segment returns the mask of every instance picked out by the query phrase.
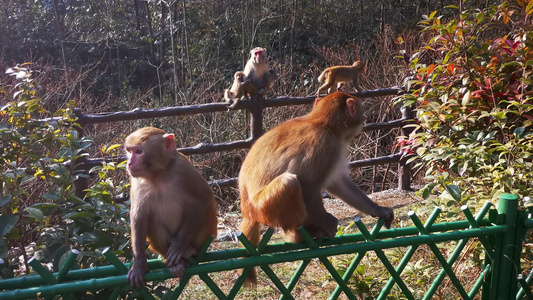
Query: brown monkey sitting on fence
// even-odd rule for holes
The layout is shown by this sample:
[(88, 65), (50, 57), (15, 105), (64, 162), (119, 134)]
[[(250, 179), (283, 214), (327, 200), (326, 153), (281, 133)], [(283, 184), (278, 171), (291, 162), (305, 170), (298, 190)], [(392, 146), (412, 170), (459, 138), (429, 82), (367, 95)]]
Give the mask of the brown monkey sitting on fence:
[(245, 97), (246, 99), (254, 93), (256, 92), (257, 88), (246, 76), (243, 71), (237, 71), (234, 75), (234, 80), (232, 86), (228, 89), (225, 90), (224, 95), (225, 100), (230, 104), (228, 109), (233, 109), (238, 103), (242, 97)]
[(145, 284), (144, 275), (148, 270), (146, 251), (146, 241), (149, 241), (150, 249), (166, 258), (165, 263), (174, 276), (183, 278), (187, 264), (186, 259), (195, 254), (210, 236), (216, 236), (217, 230), (216, 205), (211, 188), (199, 172), (189, 161), (186, 157), (177, 151), (174, 136), (156, 128), (150, 127), (145, 127), (134, 132), (127, 137), (124, 145), (128, 160), (127, 169), (131, 179), (131, 201), (130, 216), (133, 257), (133, 267), (129, 270), (128, 279), (133, 288), (139, 288)]
[(269, 65), (269, 59), (265, 49), (260, 47), (256, 47), (250, 51), (250, 57), (247, 62), (243, 71), (246, 77), (258, 90), (258, 92), (264, 95), (269, 88), (270, 88), (272, 76)]

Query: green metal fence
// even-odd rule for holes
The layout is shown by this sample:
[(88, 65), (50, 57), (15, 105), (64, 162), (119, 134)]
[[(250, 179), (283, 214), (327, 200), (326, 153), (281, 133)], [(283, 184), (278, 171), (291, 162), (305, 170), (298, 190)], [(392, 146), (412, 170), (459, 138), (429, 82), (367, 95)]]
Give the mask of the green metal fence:
[[(253, 247), (243, 235), (238, 236), (244, 248), (206, 252), (212, 240), (206, 243), (197, 256), (190, 260), (185, 276), (174, 289), (164, 294), (163, 299), (178, 299), (193, 275), (198, 275), (219, 299), (234, 299), (240, 291), (245, 277), (253, 266), (259, 266), (281, 293), (280, 299), (295, 299), (291, 293), (312, 259), (319, 259), (338, 286), (331, 294), (330, 299), (337, 299), (342, 293), (349, 299), (358, 299), (348, 283), (366, 253), (373, 250), (390, 274), (390, 278), (383, 286), (377, 299), (386, 299), (395, 284), (406, 299), (431, 299), (447, 276), (462, 299), (493, 299), (497, 300), (524, 299), (532, 300), (533, 266), (521, 266), (522, 247), (527, 231), (533, 228), (532, 210), (518, 210), (518, 197), (504, 193), (501, 197), (497, 210), (492, 208), (490, 203), (486, 203), (475, 217), (465, 205), (461, 210), (467, 220), (434, 224), (441, 210), (436, 207), (424, 224), (413, 211), (407, 214), (415, 226), (382, 230), (383, 221), (379, 221), (370, 232), (358, 218), (354, 221), (360, 233), (340, 236), (330, 239), (313, 239), (301, 228), (305, 241), (298, 244), (285, 243), (268, 244), (273, 233), (272, 229), (267, 230), (257, 248)], [(66, 299), (76, 299), (81, 292), (109, 289), (109, 299), (119, 299), (125, 290), (130, 289), (126, 275), (130, 264), (122, 262), (108, 249), (103, 253), (110, 265), (70, 271), (79, 253), (72, 251), (59, 272), (51, 273), (33, 258), (29, 264), (38, 275), (0, 280), (0, 299), (26, 299), (30, 298), (49, 299), (59, 295)], [(418, 247), (426, 244), (440, 264), (441, 269), (422, 298), (415, 296), (401, 275)], [(466, 288), (452, 268), (470, 239), (478, 239), (485, 252), (485, 264), (475, 283)], [(222, 271), (245, 269), (228, 292), (224, 292), (208, 274)], [(300, 264), (287, 284), (283, 283), (269, 265), (300, 260)], [(146, 281), (157, 281), (172, 278), (171, 274), (160, 260), (149, 260), (150, 272), (145, 275)], [(346, 270), (338, 272), (327, 257), (345, 254), (355, 254)], [(383, 250), (397, 247), (408, 247), (402, 259), (394, 266)], [(446, 257), (437, 246), (438, 242), (457, 241), (455, 249)], [(146, 289), (138, 291), (143, 299), (157, 299)]]

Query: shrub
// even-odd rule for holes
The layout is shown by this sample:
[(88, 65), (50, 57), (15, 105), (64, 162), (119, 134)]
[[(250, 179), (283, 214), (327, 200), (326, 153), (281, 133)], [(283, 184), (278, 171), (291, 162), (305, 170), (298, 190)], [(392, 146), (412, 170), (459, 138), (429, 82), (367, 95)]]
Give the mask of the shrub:
[(437, 191), (446, 205), (481, 203), (485, 200), (496, 201), (501, 193), (512, 193), (525, 197), (532, 193), (533, 141), (532, 124), (533, 120), (532, 88), (533, 78), (533, 37), (532, 26), (528, 19), (533, 11), (533, 5), (524, 1), (517, 1), (512, 4), (508, 2), (482, 10), (469, 10), (460, 12), (460, 17), (446, 22), (434, 12), (422, 21), (423, 31), (429, 38), (428, 44), (411, 57), (411, 68), (414, 78), (405, 84), (410, 92), (402, 97), (406, 106), (416, 106), (417, 118), (416, 129), (409, 140), (426, 169), (426, 176), (429, 182), (421, 191), (425, 197)]
[[(56, 271), (72, 246), (85, 253), (79, 259), (80, 263), (94, 264), (100, 248), (113, 245), (117, 250), (129, 240), (126, 234), (127, 210), (123, 204), (114, 203), (115, 196), (123, 190), (124, 184), (117, 186), (108, 178), (115, 176), (113, 172), (123, 167), (111, 162), (93, 170), (99, 174), (99, 181), (93, 185), (84, 200), (77, 196), (74, 186), (75, 180), (86, 175), (77, 166), (76, 162), (84, 156), (88, 147), (92, 144), (90, 139), (80, 136), (77, 130), (76, 118), (73, 112), (74, 102), (69, 103), (65, 108), (52, 113), (43, 108), (42, 101), (38, 94), (40, 87), (31, 77), (32, 72), (27, 64), (8, 69), (6, 74), (16, 77), (13, 96), (9, 97), (4, 89), (0, 87), (0, 93), (8, 99), (0, 111), (0, 165), (2, 169), (0, 173), (0, 258), (7, 258), (10, 269), (17, 269), (19, 262), (18, 256), (22, 255), (27, 259), (30, 254), (44, 263), (48, 263)], [(118, 146), (113, 146), (106, 149), (110, 152), (115, 151)]]

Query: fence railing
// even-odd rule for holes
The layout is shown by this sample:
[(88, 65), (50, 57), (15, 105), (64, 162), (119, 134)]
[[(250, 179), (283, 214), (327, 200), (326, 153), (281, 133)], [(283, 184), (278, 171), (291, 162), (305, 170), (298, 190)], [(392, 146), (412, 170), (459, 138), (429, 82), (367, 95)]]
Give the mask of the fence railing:
[[(190, 147), (180, 148), (179, 151), (186, 155), (202, 154), (248, 148), (263, 134), (263, 112), (265, 108), (310, 104), (314, 102), (315, 97), (281, 97), (264, 99), (260, 94), (254, 94), (250, 101), (240, 101), (235, 109), (243, 109), (249, 111), (249, 138), (245, 140), (230, 141), (224, 143), (210, 144), (204, 143)], [(79, 109), (75, 112), (80, 126), (80, 130), (83, 134), (83, 127), (89, 124), (166, 117), (192, 115), (228, 111), (228, 104), (220, 102), (197, 105), (151, 109), (136, 109), (128, 111), (92, 114), (82, 113)], [(349, 162), (349, 167), (356, 168), (384, 164), (399, 163), (398, 188), (408, 191), (411, 187), (411, 172), (405, 157), (402, 153), (394, 153), (385, 156)], [(365, 124), (364, 131), (386, 130), (396, 128), (402, 128), (413, 119), (411, 110), (407, 109), (402, 111), (402, 119), (386, 122)], [(371, 97), (380, 97), (390, 95), (398, 95), (404, 91), (399, 88), (389, 88), (385, 89), (371, 90), (351, 94), (362, 98)], [(85, 171), (89, 171), (94, 166), (101, 165), (103, 161), (122, 161), (126, 158), (124, 156), (109, 158), (83, 158), (78, 162)], [(237, 178), (214, 180), (209, 183), (220, 188), (232, 187), (236, 186)], [(78, 196), (82, 196), (84, 191), (88, 186), (88, 178), (81, 178), (75, 183)], [(402, 135), (407, 136), (410, 129), (402, 129)]]
[[(523, 270), (520, 259), (524, 238), (528, 230), (533, 228), (533, 209), (525, 210), (518, 209), (519, 200), (517, 196), (505, 194), (500, 197), (499, 208), (493, 209), (488, 201), (479, 211), (475, 217), (466, 206), (461, 207), (465, 220), (452, 222), (435, 223), (441, 211), (436, 207), (424, 224), (414, 212), (407, 213), (414, 226), (381, 231), (383, 221), (379, 221), (370, 232), (359, 219), (354, 220), (360, 233), (339, 236), (329, 239), (311, 239), (302, 228), (305, 241), (299, 244), (285, 243), (268, 245), (274, 230), (268, 230), (257, 248), (253, 247), (243, 235), (238, 236), (244, 248), (207, 252), (211, 240), (206, 243), (197, 256), (189, 260), (190, 265), (177, 286), (164, 294), (161, 299), (176, 299), (181, 295), (192, 276), (198, 275), (218, 299), (234, 299), (240, 291), (246, 275), (252, 266), (259, 266), (281, 294), (280, 299), (295, 299), (291, 293), (312, 259), (319, 259), (338, 286), (330, 293), (330, 299), (336, 299), (343, 293), (349, 299), (358, 299), (350, 280), (366, 252), (374, 252), (390, 275), (390, 279), (376, 290), (381, 291), (375, 299), (386, 299), (395, 284), (398, 288), (396, 292), (407, 299), (431, 299), (447, 275), (457, 294), (450, 294), (450, 299), (486, 299), (491, 300), (532, 299), (533, 269)], [(109, 289), (108, 299), (119, 299), (124, 293), (131, 292), (126, 275), (130, 264), (121, 262), (110, 249), (103, 253), (110, 265), (80, 270), (70, 270), (78, 253), (73, 250), (58, 273), (51, 273), (35, 260), (29, 262), (38, 275), (0, 281), (0, 299), (46, 298), (60, 295), (67, 299), (74, 299), (74, 294), (89, 291)], [(427, 290), (421, 291), (409, 287), (403, 272), (418, 248), (426, 244), (442, 267)], [(485, 254), (485, 259), (477, 278), (467, 283), (456, 275), (453, 266), (464, 253), (465, 247), (471, 239), (478, 239)], [(208, 274), (236, 269), (245, 269), (240, 277), (236, 279), (229, 292), (224, 292)], [(144, 276), (148, 282), (169, 279), (173, 276), (161, 260), (149, 260), (150, 271)], [(285, 262), (301, 261), (293, 276), (285, 283), (274, 273), (270, 265)], [(349, 266), (342, 272), (335, 269), (328, 258), (346, 254), (355, 254), (350, 260)], [(395, 267), (383, 250), (397, 247), (408, 247)], [(455, 248), (447, 257), (436, 244), (451, 241), (457, 241)], [(142, 299), (156, 299), (147, 289), (138, 290)]]

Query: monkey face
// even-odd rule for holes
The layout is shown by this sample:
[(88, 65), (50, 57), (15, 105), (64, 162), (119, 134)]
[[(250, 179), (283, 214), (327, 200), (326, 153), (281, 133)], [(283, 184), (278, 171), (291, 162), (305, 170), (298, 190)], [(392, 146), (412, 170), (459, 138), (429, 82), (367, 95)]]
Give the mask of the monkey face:
[(244, 78), (245, 74), (241, 71), (237, 71), (236, 73), (235, 71), (234, 78), (234, 79), (242, 82), (243, 80), (244, 82)]
[(253, 61), (253, 62), (257, 64), (262, 62), (265, 58), (266, 57), (266, 53), (264, 49), (260, 47), (255, 47), (251, 52), (251, 58)]
[(133, 177), (143, 177), (147, 178), (152, 177), (165, 170), (173, 161), (176, 154), (175, 137), (171, 134), (167, 134), (163, 131), (159, 129), (151, 127), (145, 127), (129, 135), (125, 140), (124, 147), (127, 157), (127, 169), (129, 174)]
[(258, 63), (261, 61), (262, 55), (263, 54), (262, 51), (256, 51), (254, 54), (254, 60), (257, 64)]
[(144, 151), (142, 147), (134, 146), (130, 147), (126, 147), (127, 159), (128, 157), (127, 164), (127, 170), (131, 177), (143, 177), (147, 168), (143, 163), (144, 159)]

